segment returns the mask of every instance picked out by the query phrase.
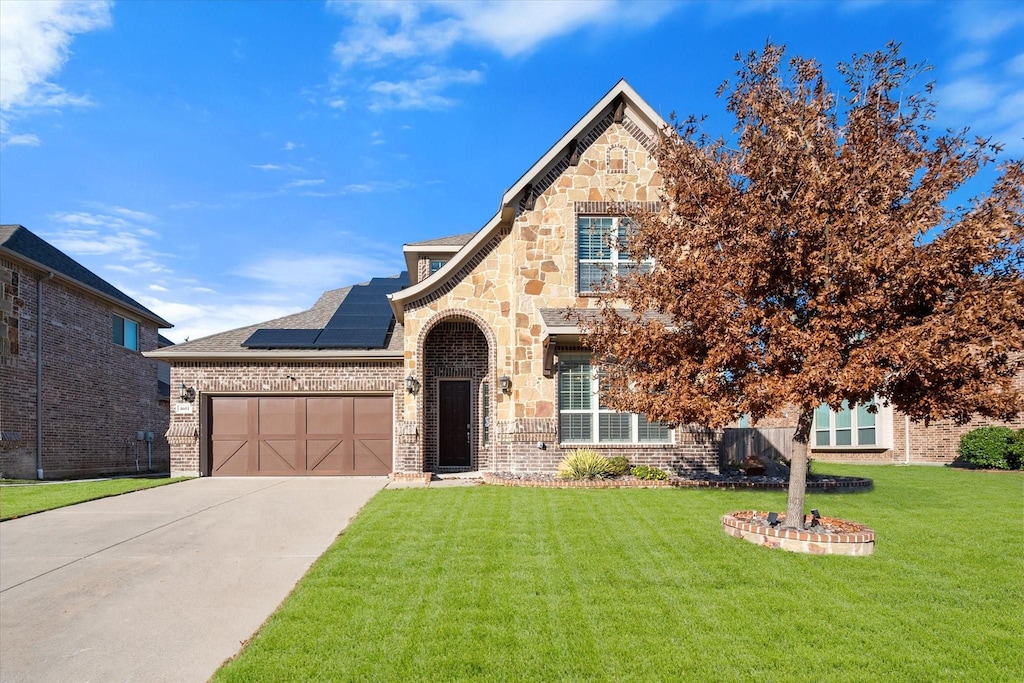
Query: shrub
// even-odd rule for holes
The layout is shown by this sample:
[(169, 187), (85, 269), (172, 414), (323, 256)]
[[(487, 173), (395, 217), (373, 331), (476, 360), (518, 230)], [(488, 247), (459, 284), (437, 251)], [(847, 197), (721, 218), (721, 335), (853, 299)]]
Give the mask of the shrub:
[(975, 429), (965, 434), (961, 438), (958, 454), (966, 462), (981, 467), (1003, 469), (1019, 466), (1019, 461), (1011, 465), (1014, 459), (1011, 453), (1011, 441), (1016, 436), (1011, 428), (990, 426)]
[(612, 466), (608, 458), (602, 456), (591, 450), (583, 449), (576, 449), (569, 452), (559, 465), (557, 475), (560, 479), (583, 480), (604, 479), (612, 477)]
[(1024, 428), (1017, 430), (1010, 439), (1007, 461), (1011, 468), (1024, 469)]
[(628, 473), (630, 469), (629, 459), (624, 456), (615, 456), (608, 459), (611, 471), (613, 477), (619, 477)]
[(630, 471), (630, 474), (639, 479), (644, 480), (669, 480), (669, 475), (664, 471), (655, 467), (644, 465), (634, 466)]

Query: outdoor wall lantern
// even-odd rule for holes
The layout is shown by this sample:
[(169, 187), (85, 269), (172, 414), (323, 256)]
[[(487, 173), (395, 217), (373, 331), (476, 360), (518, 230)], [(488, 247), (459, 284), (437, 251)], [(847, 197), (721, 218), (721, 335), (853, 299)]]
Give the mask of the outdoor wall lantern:
[(194, 401), (196, 394), (195, 389), (191, 387), (186, 386), (183, 381), (180, 385), (179, 398), (180, 396), (181, 401), (188, 402)]
[(507, 394), (510, 392), (511, 386), (511, 382), (510, 378), (506, 375), (502, 375), (499, 379), (501, 391), (502, 393)]
[(405, 379), (406, 390), (410, 394), (414, 394), (418, 392), (420, 384), (412, 375), (408, 375)]

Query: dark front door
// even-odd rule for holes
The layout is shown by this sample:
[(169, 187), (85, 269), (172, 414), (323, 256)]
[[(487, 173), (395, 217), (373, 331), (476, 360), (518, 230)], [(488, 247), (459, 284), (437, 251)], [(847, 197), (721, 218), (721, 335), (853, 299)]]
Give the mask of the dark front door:
[(471, 467), (471, 440), (470, 381), (439, 381), (439, 467)]

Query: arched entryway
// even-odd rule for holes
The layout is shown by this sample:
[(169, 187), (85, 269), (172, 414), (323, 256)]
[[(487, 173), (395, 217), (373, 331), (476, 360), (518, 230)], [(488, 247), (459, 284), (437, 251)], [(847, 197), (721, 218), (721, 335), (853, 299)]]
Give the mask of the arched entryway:
[(488, 418), (492, 414), (491, 403), (493, 399), (489, 374), (489, 349), (487, 337), (475, 322), (465, 317), (449, 317), (437, 323), (427, 333), (423, 346), (424, 452), (424, 467), (426, 471), (443, 472), (477, 470), (483, 465), (483, 451), (490, 439)]

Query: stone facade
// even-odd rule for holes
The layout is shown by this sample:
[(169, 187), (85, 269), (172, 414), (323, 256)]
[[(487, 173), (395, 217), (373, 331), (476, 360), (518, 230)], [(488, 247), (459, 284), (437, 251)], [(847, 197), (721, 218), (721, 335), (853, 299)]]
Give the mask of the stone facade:
[[(652, 138), (627, 116), (618, 123), (609, 111), (581, 136), (577, 163), (561, 160), (535, 181), (530, 198), (520, 202), (516, 216), (499, 226), (473, 257), (431, 292), (404, 304), (405, 370), (423, 384), (425, 396), (405, 395), (405, 414), (423, 427), (422, 468), (429, 471), (436, 465), (436, 434), (431, 433), (432, 380), (438, 361), (423, 353), (425, 339), (431, 339), (438, 324), (461, 310), (488, 343), (486, 373), (481, 362), (474, 381), (489, 381), (490, 442), (474, 439), (474, 460), (480, 468), (495, 471), (553, 471), (570, 447), (558, 443), (558, 375), (544, 377), (544, 336), (541, 308), (597, 308), (597, 297), (578, 293), (576, 227), (579, 216), (621, 216), (627, 207), (657, 210), (656, 196), (662, 182), (656, 163)], [(678, 471), (717, 469), (717, 433), (683, 427), (675, 430), (672, 444), (612, 444), (593, 446), (604, 453), (629, 456), (634, 463), (655, 465)], [(499, 377), (510, 378), (509, 394), (501, 392)], [(474, 411), (474, 422), (482, 432), (480, 412)]]
[[(5, 304), (0, 329), (4, 338), (0, 369), (0, 427), (5, 437), (0, 443), (0, 477), (36, 478), (37, 397), (42, 391), (42, 467), (44, 479), (146, 471), (150, 465), (146, 442), (136, 439), (137, 431), (152, 432), (152, 470), (167, 471), (169, 451), (165, 435), (168, 423), (168, 405), (159, 396), (157, 362), (144, 357), (140, 352), (157, 348), (158, 330), (154, 324), (60, 278), (38, 272), (12, 260), (0, 260), (0, 280), (3, 284)], [(138, 352), (113, 344), (111, 328), (113, 313), (138, 321)], [(36, 356), (41, 314), (42, 357)], [(42, 386), (37, 385), (37, 363), (41, 359)], [(42, 313), (38, 296), (42, 290)]]

